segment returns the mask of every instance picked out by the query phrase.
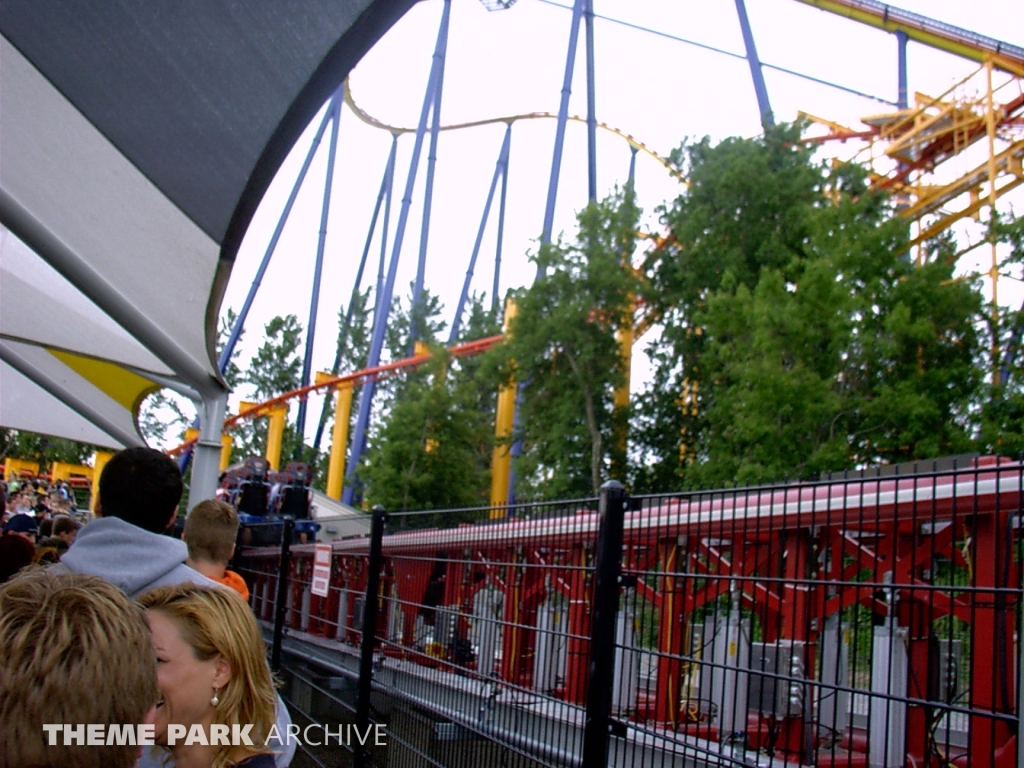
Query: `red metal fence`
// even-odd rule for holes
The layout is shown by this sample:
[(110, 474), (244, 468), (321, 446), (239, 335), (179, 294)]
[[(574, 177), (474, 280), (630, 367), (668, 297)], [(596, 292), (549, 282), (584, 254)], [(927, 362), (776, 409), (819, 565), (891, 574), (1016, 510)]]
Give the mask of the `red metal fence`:
[[(425, 529), (445, 520), (487, 515), (487, 511), (390, 515), (380, 564), (375, 669), (395, 672), (375, 689), (415, 699), (418, 707), (535, 765), (600, 764), (604, 749), (613, 764), (885, 766), (1017, 766), (1021, 582), (1022, 464), (983, 457), (965, 467), (853, 476), (817, 482), (630, 498), (611, 489), (600, 516), (596, 499), (517, 507), (515, 519)], [(334, 542), (329, 594), (311, 595), (312, 547), (296, 544), (291, 551), (285, 624), (291, 634), (324, 647), (358, 647), (369, 572), (367, 539)], [(280, 552), (256, 548), (242, 556), (256, 612), (269, 622), (274, 620)], [(594, 610), (602, 560), (613, 580), (611, 613)], [(599, 532), (618, 514), (622, 539), (600, 539)], [(607, 741), (602, 748), (586, 740), (595, 715)]]

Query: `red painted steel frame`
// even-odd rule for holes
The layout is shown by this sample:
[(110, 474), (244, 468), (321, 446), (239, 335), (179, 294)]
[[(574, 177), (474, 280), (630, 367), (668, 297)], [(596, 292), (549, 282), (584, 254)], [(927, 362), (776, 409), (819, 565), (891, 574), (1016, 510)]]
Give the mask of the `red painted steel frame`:
[[(908, 630), (907, 750), (919, 765), (935, 765), (929, 731), (929, 639), (932, 623), (948, 615), (969, 625), (971, 647), (969, 745), (974, 765), (1013, 765), (1012, 724), (991, 714), (1016, 712), (1013, 652), (1020, 582), (1013, 558), (1022, 493), (1020, 464), (985, 461), (973, 472), (851, 480), (649, 500), (643, 512), (627, 513), (623, 569), (657, 616), (657, 699), (636, 707), (638, 719), (691, 733), (696, 726), (681, 697), (688, 620), (694, 613), (732, 591), (757, 618), (766, 643), (782, 640), (808, 643), (807, 669), (815, 670), (815, 650), (825, 619), (857, 604), (882, 621), (896, 604), (896, 623)], [(468, 638), (476, 592), (491, 583), (504, 595), (499, 677), (509, 685), (531, 687), (538, 611), (551, 591), (566, 595), (568, 606), (566, 666), (562, 687), (554, 694), (576, 705), (585, 701), (589, 647), (592, 544), (598, 521), (593, 511), (568, 517), (411, 531), (384, 537), (387, 578), (381, 594), (386, 607), (403, 609), (401, 649), (414, 661), (425, 658), (412, 648), (416, 616), (442, 552), (446, 563), (442, 604), (457, 611), (455, 638)], [(366, 539), (335, 542), (331, 597), (312, 602), (308, 632), (357, 645), (360, 634), (351, 628), (338, 633), (339, 595), (347, 589), (351, 618), (355, 598), (365, 587)], [(819, 740), (803, 717), (784, 717), (772, 724), (751, 714), (749, 737), (755, 748), (775, 728), (774, 751), (795, 763), (806, 759)], [(260, 596), (274, 593), (276, 551), (264, 549), (247, 554), (253, 570), (254, 607), (263, 619), (272, 618), (272, 607)], [(293, 546), (292, 628), (302, 628), (298, 610), (313, 551), (310, 545)], [(971, 573), (970, 590), (957, 590), (932, 583), (936, 556)], [(895, 600), (884, 599), (876, 586), (890, 583)], [(385, 609), (377, 630), (386, 638), (389, 621)], [(821, 765), (840, 763), (834, 755), (818, 759)], [(863, 756), (850, 753), (849, 764), (858, 764)], [(870, 572), (868, 583), (857, 578)]]

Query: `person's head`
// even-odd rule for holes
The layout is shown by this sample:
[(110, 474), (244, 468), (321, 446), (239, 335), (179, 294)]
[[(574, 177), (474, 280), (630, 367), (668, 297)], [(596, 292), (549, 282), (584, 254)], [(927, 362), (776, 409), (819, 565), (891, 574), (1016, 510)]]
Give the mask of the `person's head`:
[(18, 514), (25, 514), (31, 509), (34, 504), (34, 494), (30, 486), (21, 489), (15, 499), (15, 506), (14, 511)]
[(11, 517), (4, 526), (2, 530), (3, 534), (11, 534), (23, 537), (34, 545), (38, 534), (38, 526), (36, 520), (28, 514), (20, 513)]
[(239, 526), (238, 514), (232, 506), (220, 500), (210, 499), (200, 503), (190, 511), (185, 521), (183, 537), (188, 547), (188, 558), (193, 561), (205, 561), (226, 566), (233, 554)]
[[(46, 566), (60, 562), (60, 554), (56, 548), (50, 545), (44, 546), (37, 545), (35, 554), (33, 560), (34, 564)], [(45, 541), (52, 541), (52, 539), (48, 539)]]
[[(0, 584), (5, 583), (24, 567), (32, 563), (36, 552), (36, 546), (29, 540), (19, 535), (3, 534), (0, 538)], [(1, 665), (3, 657), (0, 657)]]
[(48, 547), (56, 549), (59, 555), (61, 556), (67, 552), (69, 547), (65, 541), (59, 538), (50, 536), (52, 537), (40, 538), (37, 544), (37, 550), (44, 547)]
[(69, 546), (73, 543), (81, 526), (82, 525), (69, 516), (65, 515), (56, 516), (52, 521), (52, 537), (61, 539)]
[(167, 455), (157, 450), (145, 447), (136, 447), (123, 450), (112, 457), (105, 466), (99, 481), (99, 492), (95, 508), (97, 516), (115, 517), (154, 533), (163, 533), (173, 522), (183, 489), (180, 472), (176, 463)]
[[(156, 739), (158, 744), (166, 744), (168, 724), (202, 725), (208, 734), (211, 724), (254, 724), (251, 738), (256, 747), (252, 752), (262, 751), (275, 720), (276, 695), (265, 657), (265, 645), (253, 613), (237, 593), (227, 588), (203, 587), (186, 583), (176, 586), (160, 587), (142, 595), (138, 602), (146, 611), (158, 660), (158, 683), (162, 697), (156, 711)], [(226, 766), (231, 747), (220, 747), (215, 754), (213, 768)]]
[(119, 589), (97, 577), (38, 569), (25, 573), (0, 587), (0, 717), (0, 764), (13, 766), (99, 768), (131, 768), (140, 756), (138, 746), (66, 746), (60, 734), (52, 746), (46, 742), (42, 724), (114, 724), (134, 726), (152, 721), (154, 705), (159, 697), (156, 681), (156, 661), (144, 615)]
[(41, 519), (37, 518), (38, 524), (38, 537), (41, 538), (48, 537), (53, 535), (52, 530), (53, 522), (53, 518)]

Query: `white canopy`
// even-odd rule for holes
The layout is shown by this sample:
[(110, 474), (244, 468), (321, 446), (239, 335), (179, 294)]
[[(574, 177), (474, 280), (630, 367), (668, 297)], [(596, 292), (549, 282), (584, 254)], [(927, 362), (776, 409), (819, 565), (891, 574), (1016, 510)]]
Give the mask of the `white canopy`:
[(218, 310), (235, 254), (262, 195), (300, 132), (360, 57), (413, 4), (414, 0), (248, 0), (187, 0), (169, 5), (140, 0), (3, 0), (0, 13), (0, 425), (116, 447), (143, 444), (135, 419), (141, 398), (158, 386), (172, 386), (200, 402), (204, 424), (192, 482), (213, 491), (227, 387), (217, 370), (214, 345)]

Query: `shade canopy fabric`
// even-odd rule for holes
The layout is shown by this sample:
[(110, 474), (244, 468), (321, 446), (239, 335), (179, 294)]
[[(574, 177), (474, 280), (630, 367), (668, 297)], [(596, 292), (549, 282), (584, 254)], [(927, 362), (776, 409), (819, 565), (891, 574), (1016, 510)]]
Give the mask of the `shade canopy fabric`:
[(199, 401), (224, 400), (225, 386), (215, 363), (216, 321), (232, 262), (262, 195), (299, 134), (358, 60), (416, 0), (180, 0), (171, 4), (140, 0), (2, 0), (0, 16), (0, 425), (116, 447), (143, 443), (135, 419), (140, 399), (158, 386), (172, 386)]

